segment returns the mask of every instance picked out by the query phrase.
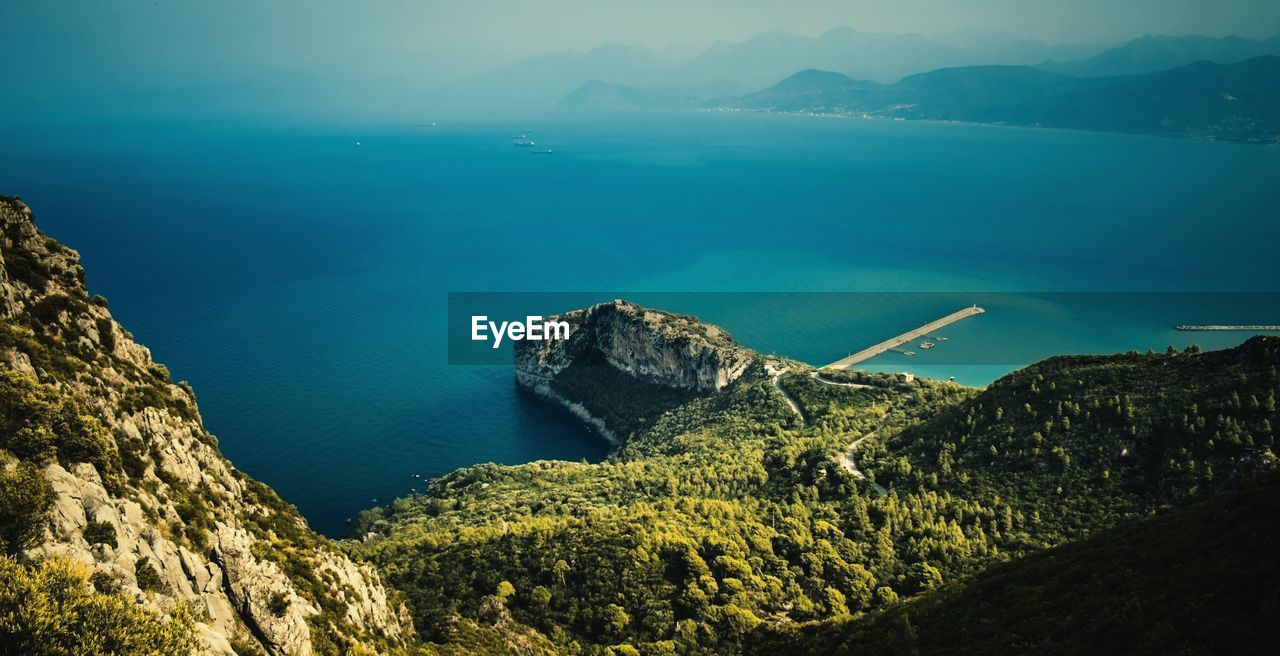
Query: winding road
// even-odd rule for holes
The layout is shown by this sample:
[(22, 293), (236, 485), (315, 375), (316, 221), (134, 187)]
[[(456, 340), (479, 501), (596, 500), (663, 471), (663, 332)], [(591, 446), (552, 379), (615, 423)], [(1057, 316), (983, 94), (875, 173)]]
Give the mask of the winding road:
[(798, 418), (802, 426), (806, 423), (803, 413), (798, 403), (784, 390), (780, 384), (781, 375), (776, 375), (772, 377), (772, 383), (774, 387), (779, 393)]
[[(858, 468), (854, 459), (854, 454), (863, 441), (873, 438), (880, 429), (878, 428), (851, 443), (844, 452), (837, 454), (836, 459), (841, 466), (854, 477), (861, 480), (866, 480), (865, 474)], [(877, 482), (871, 482), (872, 486), (877, 497), (882, 497), (887, 494), (888, 490)]]
[[(877, 428), (851, 443), (844, 452), (838, 453), (835, 457), (836, 461), (851, 475), (860, 480), (867, 480), (865, 474), (858, 468), (854, 459), (854, 454), (860, 445), (865, 441), (875, 437), (880, 428)], [(803, 425), (805, 424), (805, 418), (799, 405), (782, 387), (780, 383), (781, 375), (774, 375), (771, 380), (773, 386)], [(818, 372), (811, 372), (810, 377), (819, 382), (828, 385), (856, 389), (867, 389), (873, 387), (869, 385), (850, 383), (843, 383), (826, 380), (820, 377)], [(871, 484), (877, 498), (885, 496), (888, 491), (885, 487), (873, 481)]]

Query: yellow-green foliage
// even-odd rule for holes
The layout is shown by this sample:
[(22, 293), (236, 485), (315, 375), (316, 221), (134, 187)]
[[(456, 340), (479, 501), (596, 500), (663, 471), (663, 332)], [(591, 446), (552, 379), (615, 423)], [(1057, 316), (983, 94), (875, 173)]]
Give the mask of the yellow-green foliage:
[[(830, 456), (908, 400), (895, 390), (837, 390), (832, 407), (805, 407), (811, 422), (802, 427), (766, 378), (661, 413), (630, 442), (619, 459), (602, 464), (538, 463), (516, 468), (482, 466), (460, 471), (434, 483), (428, 494), (361, 517), (360, 530), (387, 531), (387, 537), (359, 545), (360, 553), (382, 564), (386, 575), (408, 593), (420, 629), (430, 640), (451, 642), (445, 627), (453, 616), (482, 617), (487, 594), (502, 597), (514, 620), (544, 632), (563, 652), (596, 654), (732, 652), (760, 622), (784, 617), (817, 619), (871, 606), (879, 587), (916, 585), (893, 550), (868, 554), (861, 550), (892, 513), (895, 524), (918, 525), (928, 518), (980, 512), (936, 497), (910, 508), (887, 499), (869, 503), (865, 485), (842, 472)], [(805, 385), (802, 373), (789, 387)]]
[(176, 606), (165, 616), (150, 612), (128, 597), (91, 591), (83, 566), (62, 560), (48, 560), (32, 564), (22, 564), (8, 557), (0, 557), (0, 653), (28, 656), (178, 656), (192, 653), (196, 645), (191, 614), (184, 606)]
[(1274, 629), (1280, 573), (1273, 556), (1280, 533), (1280, 471), (1259, 475), (1236, 490), (1097, 533), (1088, 538), (993, 567), (960, 584), (953, 583), (877, 614), (818, 623), (760, 626), (749, 642), (748, 656), (804, 656), (1008, 654), (1280, 654), (1280, 633)]
[(0, 446), (21, 460), (39, 465), (55, 460), (66, 466), (80, 462), (93, 463), (109, 490), (118, 491), (123, 480), (120, 454), (102, 423), (76, 400), (60, 394), (52, 387), (42, 384), (28, 374), (12, 370), (0, 371)]
[[(883, 377), (865, 378), (866, 390), (828, 385), (801, 371), (783, 376), (779, 384), (801, 406), (802, 424), (768, 379), (743, 382), (721, 393), (652, 414), (614, 459), (597, 465), (545, 462), (516, 467), (476, 466), (434, 480), (426, 492), (359, 517), (357, 534), (375, 534), (350, 549), (380, 565), (386, 579), (407, 593), (420, 633), (437, 642), (450, 640), (440, 628), (457, 616), (482, 620), (489, 595), (501, 595), (513, 621), (541, 631), (563, 652), (601, 656), (633, 653), (736, 654), (765, 626), (874, 613), (966, 578), (990, 565), (1142, 516), (1199, 489), (1265, 466), (1272, 453), (1280, 344), (1273, 339), (1222, 353), (1055, 359), (1016, 374), (981, 392), (923, 380), (909, 385)], [(834, 455), (873, 431), (854, 455), (862, 471), (888, 490), (883, 494), (836, 462)]]
[(544, 636), (524, 626), (509, 621), (497, 626), (479, 623), (474, 621), (454, 617), (442, 629), (445, 639), (440, 643), (428, 643), (398, 653), (407, 656), (558, 656), (562, 654)]

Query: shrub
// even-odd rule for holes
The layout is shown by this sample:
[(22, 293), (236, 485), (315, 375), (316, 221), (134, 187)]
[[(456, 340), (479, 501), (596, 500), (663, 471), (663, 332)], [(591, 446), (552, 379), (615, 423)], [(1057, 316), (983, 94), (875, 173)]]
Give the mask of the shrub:
[(53, 294), (42, 298), (31, 307), (30, 314), (43, 324), (50, 325), (57, 323), (61, 314), (65, 313), (73, 317), (86, 311), (85, 301), (62, 294)]
[(120, 581), (109, 573), (101, 571), (96, 571), (90, 577), (90, 581), (97, 592), (104, 594), (114, 594), (119, 593), (122, 589)]
[(104, 349), (109, 353), (114, 352), (116, 345), (113, 323), (111, 319), (103, 318), (98, 318), (95, 323), (99, 336), (99, 340)]
[(53, 444), (55, 437), (52, 431), (51, 419), (57, 409), (51, 397), (42, 390), (33, 377), (17, 370), (0, 371), (0, 447), (9, 451), (20, 459), (42, 463), (52, 458), (55, 453)]
[(95, 466), (109, 491), (118, 492), (122, 484), (120, 457), (113, 442), (100, 421), (89, 414), (75, 399), (61, 396), (54, 388), (40, 383), (32, 376), (18, 371), (0, 371), (0, 446), (25, 461), (42, 464), (54, 459), (66, 466), (80, 462), (88, 462)]
[(96, 575), (93, 580), (97, 592), (90, 592), (83, 567), (63, 560), (49, 560), (30, 565), (21, 564), (9, 557), (0, 558), (0, 653), (30, 656), (64, 656), (68, 654), (101, 654), (105, 656), (152, 656), (158, 654), (191, 654), (196, 646), (192, 618), (185, 606), (177, 606), (167, 617), (149, 611), (126, 596), (104, 592)]
[(114, 548), (118, 547), (116, 527), (111, 523), (107, 522), (94, 521), (90, 520), (83, 531), (83, 536), (85, 540), (91, 544), (105, 544)]
[(237, 636), (232, 636), (229, 641), (232, 650), (238, 656), (266, 656), (266, 652), (255, 642), (251, 640)]
[(160, 591), (164, 589), (165, 585), (163, 580), (153, 566), (145, 560), (139, 559), (135, 565), (135, 574), (139, 588), (145, 591)]
[(146, 454), (148, 449), (142, 439), (130, 436), (121, 431), (116, 433), (115, 440), (120, 455), (123, 471), (131, 478), (136, 480), (144, 478), (147, 466)]
[(15, 467), (0, 471), (0, 537), (3, 541), (6, 553), (14, 554), (26, 547), (42, 533), (44, 521), (54, 499), (52, 487), (37, 468), (28, 463), (20, 463)]
[(280, 591), (272, 593), (268, 601), (268, 610), (276, 617), (283, 617), (289, 608), (290, 602), (287, 594)]

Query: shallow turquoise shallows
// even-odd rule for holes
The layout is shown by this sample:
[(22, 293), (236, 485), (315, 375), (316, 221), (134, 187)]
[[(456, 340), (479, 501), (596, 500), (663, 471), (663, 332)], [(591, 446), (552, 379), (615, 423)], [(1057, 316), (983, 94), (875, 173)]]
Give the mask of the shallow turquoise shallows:
[[(1274, 245), (1280, 242), (1280, 148), (1023, 129), (736, 114), (622, 112), (585, 116), (554, 114), (453, 122), (446, 116), (424, 116), (421, 125), (349, 127), (182, 123), (0, 129), (0, 192), (22, 195), (47, 233), (82, 251), (91, 290), (109, 298), (115, 315), (180, 378), (195, 385), (207, 424), (236, 465), (273, 486), (324, 532), (340, 536), (353, 513), (421, 487), (424, 478), (474, 463), (603, 457), (606, 447), (567, 415), (515, 392), (510, 367), (447, 366), (444, 312), (448, 291), (835, 291), (1278, 291)], [(1022, 355), (1230, 344), (1244, 335), (1189, 335), (1172, 332), (1173, 316), (1140, 302), (1099, 312), (1017, 296), (949, 329), (948, 342), (912, 357), (892, 352), (870, 364), (985, 384), (1020, 363), (983, 355), (1014, 344)], [(720, 323), (751, 347), (823, 364), (959, 308), (897, 307), (882, 314), (815, 312), (803, 302), (737, 306), (730, 296), (689, 295), (671, 303)], [(1273, 308), (1244, 304), (1185, 318), (1188, 323), (1216, 323), (1221, 315), (1252, 323), (1280, 323)], [(526, 130), (548, 156), (513, 146), (511, 137)], [(969, 360), (951, 365), (943, 354), (963, 352)]]

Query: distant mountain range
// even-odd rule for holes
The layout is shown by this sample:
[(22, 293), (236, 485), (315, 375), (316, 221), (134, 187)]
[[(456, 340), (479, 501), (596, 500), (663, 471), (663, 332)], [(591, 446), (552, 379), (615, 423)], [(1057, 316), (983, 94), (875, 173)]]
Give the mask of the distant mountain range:
[(680, 78), (685, 83), (725, 80), (741, 81), (759, 89), (799, 70), (814, 68), (839, 72), (855, 78), (891, 82), (911, 74), (943, 67), (982, 64), (1037, 64), (1053, 57), (1095, 53), (1102, 48), (1085, 46), (1054, 46), (1032, 41), (1021, 41), (1000, 33), (956, 34), (946, 41), (915, 34), (883, 34), (860, 32), (843, 26), (812, 38), (776, 32), (759, 35), (741, 43), (719, 43), (680, 68)]
[(890, 85), (852, 79), (837, 72), (805, 70), (767, 89), (710, 105), (726, 109), (829, 114), (884, 118), (947, 120), (1203, 138), (1263, 143), (1280, 143), (1280, 57), (1269, 55), (1227, 65), (1202, 61), (1165, 71), (1139, 75), (1107, 77), (1075, 77), (1025, 66), (985, 66), (942, 69), (909, 77)]
[(1208, 61), (1224, 64), (1231, 64), (1266, 55), (1280, 55), (1280, 34), (1263, 41), (1232, 36), (1220, 38), (1200, 36), (1147, 36), (1087, 58), (1064, 62), (1050, 61), (1040, 65), (1041, 69), (1081, 77), (1136, 75), (1170, 69), (1200, 61)]
[[(681, 89), (675, 96), (698, 97), (737, 95), (768, 86), (800, 70), (812, 68), (835, 71), (857, 78), (889, 83), (907, 75), (943, 67), (982, 64), (1034, 65), (1050, 60), (1068, 60), (1094, 55), (1105, 49), (1106, 45), (1055, 45), (1020, 39), (1000, 32), (968, 31), (933, 38), (914, 34), (879, 34), (838, 27), (815, 38), (780, 32), (763, 33), (740, 43), (717, 43), (689, 60), (667, 57), (638, 46), (618, 44), (602, 46), (586, 52), (547, 53), (481, 75), (456, 82), (443, 89), (441, 94), (461, 102), (489, 101), (500, 102), (552, 103), (590, 81), (620, 86)], [(626, 92), (647, 99), (652, 93)]]
[(1227, 65), (1270, 54), (1280, 55), (1280, 35), (1264, 40), (1237, 37), (1173, 36), (1146, 36), (1118, 46), (1106, 44), (1049, 44), (993, 31), (967, 30), (938, 36), (868, 33), (841, 26), (814, 38), (773, 31), (740, 42), (718, 43), (691, 58), (660, 54), (638, 46), (619, 44), (605, 45), (586, 52), (547, 53), (448, 86), (438, 94), (460, 104), (478, 103), (548, 105), (570, 96), (563, 105), (644, 106), (701, 103), (713, 98), (729, 98), (769, 87), (799, 71), (814, 69), (839, 73), (851, 78), (889, 84), (936, 69), (983, 66), (1029, 66), (1074, 77), (1107, 77), (1136, 75), (1170, 69), (1203, 60)]
[(1077, 78), (1024, 66), (980, 66), (941, 69), (908, 77), (892, 85), (853, 79), (836, 72), (812, 70), (803, 71), (769, 88), (719, 103), (719, 107), (763, 111), (862, 115), (875, 117), (966, 120), (976, 110), (1022, 102), (1045, 96), (1075, 91), (1104, 82)]

